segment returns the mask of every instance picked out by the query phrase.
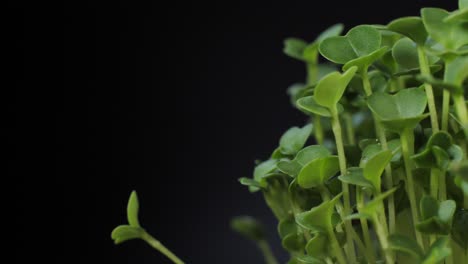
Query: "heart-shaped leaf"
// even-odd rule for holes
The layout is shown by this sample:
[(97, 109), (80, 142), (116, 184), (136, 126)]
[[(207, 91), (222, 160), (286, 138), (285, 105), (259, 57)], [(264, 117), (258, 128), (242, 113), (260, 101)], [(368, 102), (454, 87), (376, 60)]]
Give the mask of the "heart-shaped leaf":
[(421, 168), (438, 168), (442, 170), (447, 170), (449, 165), (452, 160), (459, 160), (461, 157), (460, 148), (454, 144), (451, 135), (446, 132), (438, 131), (429, 138), (428, 142), (425, 147), (420, 153), (416, 154), (411, 157), (417, 166)]
[(364, 178), (365, 178), (371, 182), (375, 190), (379, 192), (381, 184), (381, 176), (385, 168), (388, 164), (392, 158), (392, 152), (389, 150), (383, 150), (377, 154), (372, 157), (365, 165), (363, 169), (363, 174)]
[(334, 72), (326, 76), (319, 81), (315, 89), (314, 96), (316, 103), (329, 109), (333, 109), (337, 104), (343, 95), (346, 88), (356, 72), (357, 67), (352, 67), (342, 74), (338, 72)]
[(128, 225), (120, 225), (113, 230), (111, 234), (111, 238), (113, 239), (115, 244), (119, 244), (128, 240), (140, 238), (144, 235), (145, 231), (141, 228), (139, 227), (135, 227)]
[(408, 38), (403, 38), (396, 42), (392, 50), (392, 54), (395, 60), (399, 65), (405, 69), (410, 69), (419, 68), (419, 63), (418, 54), (417, 50), (416, 43)]
[(291, 128), (284, 133), (280, 139), (279, 146), (280, 144), (280, 149), (283, 154), (290, 155), (295, 155), (298, 151), (302, 149), (310, 135), (312, 131), (312, 125), (308, 124), (302, 128), (294, 127)]
[(439, 237), (431, 246), (428, 251), (428, 252), (425, 257), (421, 264), (436, 264), (443, 260), (447, 257), (451, 255), (451, 249), (449, 246), (449, 237), (447, 236), (442, 236), (444, 237)]
[(131, 196), (130, 194), (129, 200), (127, 206), (127, 217), (129, 225), (133, 227), (140, 227), (139, 218), (138, 220), (139, 204), (138, 197), (136, 191), (132, 191)]
[(427, 99), (424, 91), (419, 88), (408, 88), (398, 92), (397, 94), (391, 95), (384, 93), (373, 93), (368, 99), (368, 105), (371, 110), (378, 118), (382, 124), (387, 130), (398, 133), (402, 133), (403, 130), (413, 128), (423, 119), (428, 116), (423, 114), (427, 104)]
[(230, 223), (231, 228), (235, 231), (244, 236), (254, 241), (260, 241), (265, 239), (265, 232), (264, 228), (261, 223), (252, 217), (248, 216), (240, 216), (233, 218)]
[(438, 200), (428, 195), (426, 195), (421, 198), (420, 203), (421, 218), (423, 219), (427, 219), (438, 215), (439, 204)]
[(423, 259), (424, 255), (423, 251), (416, 241), (406, 236), (398, 234), (393, 234), (388, 237), (389, 248), (394, 251), (406, 254), (418, 260)]
[(378, 30), (371, 26), (366, 25), (363, 25), (352, 28), (344, 37), (331, 37), (323, 40), (319, 47), (319, 50), (322, 55), (329, 60), (339, 64), (344, 64), (349, 61), (369, 54), (380, 48), (381, 42), (381, 36)]
[(339, 171), (339, 161), (337, 156), (330, 156), (313, 160), (304, 166), (297, 176), (298, 183), (301, 187), (305, 188), (309, 188), (320, 187), (324, 186), (326, 181), (333, 176)]
[(328, 253), (328, 247), (329, 243), (328, 238), (325, 234), (321, 233), (316, 233), (314, 237), (310, 240), (308, 242), (305, 247), (305, 249), (308, 255), (320, 258), (324, 257), (329, 254)]
[(436, 199), (426, 196), (424, 196), (420, 203), (420, 207), (421, 211), (422, 221), (416, 225), (416, 229), (422, 233), (431, 234), (447, 235), (450, 231), (452, 226), (452, 220), (456, 209), (456, 205), (455, 201), (451, 200), (447, 200), (439, 203)]
[(401, 34), (409, 38), (413, 41), (422, 46), (425, 44), (427, 37), (427, 33), (421, 18), (417, 17), (405, 17), (394, 20), (388, 24), (387, 29)]
[(456, 50), (464, 45), (468, 44), (468, 27), (463, 23), (456, 23), (444, 22), (444, 20), (451, 14), (445, 10), (437, 8), (424, 8), (421, 10), (421, 14), (424, 25), (430, 37), (436, 41), (441, 44), (448, 50)]
[(318, 206), (314, 207), (310, 210), (302, 213), (300, 213), (295, 216), (296, 222), (298, 225), (315, 233), (320, 232), (322, 233), (328, 230), (333, 228), (332, 222), (332, 218), (333, 210), (335, 203), (340, 199), (342, 194), (335, 196), (332, 200), (324, 202)]
[(285, 160), (278, 162), (277, 166), (279, 170), (293, 177), (297, 176), (302, 168), (304, 166), (311, 161), (319, 158), (324, 157), (331, 156), (331, 152), (323, 146), (319, 145), (312, 145), (314, 146), (309, 146), (305, 148), (298, 152), (295, 158), (291, 161)]

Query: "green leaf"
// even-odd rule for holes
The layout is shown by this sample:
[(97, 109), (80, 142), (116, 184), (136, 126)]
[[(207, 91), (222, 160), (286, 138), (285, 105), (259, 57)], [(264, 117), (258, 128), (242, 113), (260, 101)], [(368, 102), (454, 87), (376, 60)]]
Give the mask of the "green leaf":
[(285, 160), (281, 161), (277, 164), (278, 169), (283, 172), (293, 177), (297, 176), (304, 165), (315, 159), (323, 157), (331, 156), (331, 152), (323, 146), (319, 145), (312, 145), (314, 146), (309, 146), (305, 148), (298, 152), (294, 160), (290, 161)]
[(232, 229), (245, 237), (254, 241), (260, 241), (265, 239), (265, 232), (264, 228), (261, 223), (252, 217), (248, 216), (240, 216), (233, 218), (230, 223), (230, 225)]
[(468, 44), (468, 28), (465, 24), (461, 23), (448, 23), (443, 21), (451, 14), (445, 10), (437, 8), (422, 8), (421, 11), (422, 19), (425, 27), (430, 37), (436, 41), (441, 44), (448, 50), (456, 50), (464, 45)]
[(298, 151), (302, 149), (310, 135), (312, 131), (312, 125), (308, 124), (302, 128), (294, 127), (291, 128), (283, 134), (281, 138), (279, 143), (281, 152), (287, 155), (295, 155)]
[(294, 219), (295, 218), (288, 218), (281, 220), (278, 225), (278, 232), (281, 238), (283, 238), (288, 235), (293, 233), (297, 233), (298, 229), (297, 230), (297, 225)]
[(333, 25), (324, 31), (317, 37), (315, 41), (318, 42), (322, 41), (327, 38), (337, 36), (339, 36), (342, 32), (344, 28), (344, 25), (340, 23)]
[(371, 53), (349, 61), (344, 65), (342, 69), (346, 71), (352, 67), (358, 67), (358, 72), (362, 72), (366, 70), (373, 63), (381, 58), (388, 51), (388, 47), (383, 47), (379, 49), (378, 49)]
[(333, 228), (332, 222), (332, 218), (333, 210), (335, 203), (341, 198), (342, 194), (335, 196), (332, 200), (324, 202), (318, 206), (314, 207), (310, 210), (305, 212), (300, 213), (295, 216), (296, 223), (300, 226), (304, 228), (312, 231), (313, 233), (322, 232)]
[(437, 167), (444, 171), (448, 169), (450, 162), (450, 158), (448, 153), (443, 149), (439, 147), (435, 146), (432, 147), (432, 152), (435, 158)]
[(414, 240), (406, 236), (398, 234), (392, 234), (388, 237), (389, 247), (390, 249), (394, 251), (406, 254), (418, 260), (422, 259), (424, 256), (423, 250), (421, 248)]
[(371, 26), (366, 25), (362, 25), (353, 28), (348, 32), (346, 36), (341, 37), (341, 36), (332, 37), (325, 39), (320, 43), (319, 48), (320, 53), (326, 58), (331, 61), (340, 64), (345, 64), (350, 61), (359, 57), (368, 55), (380, 48), (382, 38), (378, 30)]
[(121, 225), (119, 226), (118, 226), (113, 230), (111, 234), (111, 238), (113, 239), (115, 244), (119, 244), (128, 240), (140, 238), (143, 236), (144, 232), (145, 231), (141, 228), (127, 225)]
[(299, 253), (303, 252), (306, 242), (302, 233), (298, 234), (296, 233), (292, 233), (285, 236), (282, 240), (282, 245), (287, 251), (292, 252)]
[(405, 69), (419, 68), (419, 63), (418, 54), (417, 50), (416, 43), (408, 38), (403, 38), (396, 42), (392, 50), (392, 54), (396, 62)]
[(468, 223), (468, 210), (464, 209), (458, 209), (454, 216), (453, 223), (453, 229), (452, 227), (451, 235), (454, 241), (460, 245), (462, 249), (467, 250), (468, 250), (468, 227), (467, 229)]
[(356, 72), (357, 68), (356, 67), (352, 67), (342, 74), (338, 72), (334, 72), (326, 76), (319, 81), (315, 89), (314, 97), (316, 102), (320, 105), (325, 107), (329, 109), (333, 109), (343, 95), (346, 88)]
[(468, 0), (459, 0), (458, 4), (459, 8), (459, 9), (463, 9), (468, 8)]
[(127, 217), (129, 225), (133, 227), (140, 227), (139, 218), (138, 220), (139, 204), (138, 197), (136, 191), (132, 191), (131, 195), (130, 195), (127, 207)]
[(319, 259), (312, 256), (297, 256), (296, 259), (298, 264), (324, 264), (325, 262)]
[(308, 97), (303, 97), (299, 99), (296, 103), (297, 107), (301, 110), (305, 111), (307, 113), (317, 114), (317, 115), (325, 117), (331, 117), (331, 113), (330, 112), (327, 108), (320, 105), (316, 102), (314, 97), (312, 96), (306, 96)]
[[(468, 78), (468, 56), (459, 56), (447, 64), (447, 68), (445, 72), (445, 81), (456, 86), (459, 90), (463, 91), (463, 90), (462, 86), (464, 81)], [(468, 30), (467, 33), (468, 35)]]
[(387, 29), (401, 34), (409, 38), (415, 42), (419, 45), (424, 46), (427, 38), (427, 33), (421, 18), (419, 17), (403, 17), (398, 19), (394, 20), (388, 24)]
[(287, 55), (293, 58), (300, 60), (304, 60), (303, 55), (304, 49), (306, 48), (307, 44), (304, 40), (296, 38), (286, 38), (288, 39), (284, 40), (284, 45), (283, 52)]
[(380, 191), (381, 183), (381, 176), (385, 168), (388, 164), (392, 158), (392, 152), (389, 150), (384, 150), (373, 156), (365, 165), (363, 171), (363, 176), (372, 183), (375, 190)]
[(329, 243), (328, 238), (325, 234), (321, 233), (316, 233), (314, 237), (310, 240), (308, 242), (305, 247), (306, 252), (309, 256), (320, 257), (320, 258), (325, 257), (328, 253), (328, 245)]
[(424, 91), (419, 88), (408, 88), (398, 92), (394, 95), (390, 95), (386, 93), (373, 93), (368, 99), (368, 105), (371, 110), (378, 118), (384, 127), (388, 130), (393, 132), (400, 133), (405, 129), (413, 128), (423, 119), (428, 116), (423, 114), (427, 104), (427, 99)]
[(444, 21), (446, 23), (460, 23), (467, 22), (468, 20), (468, 8), (464, 8), (466, 9), (457, 10), (453, 11), (450, 15), (445, 18)]
[(421, 219), (423, 219), (424, 220), (438, 215), (439, 205), (439, 201), (436, 199), (428, 195), (426, 195), (421, 198), (420, 203)]
[(459, 159), (461, 155), (457, 146), (453, 145), (453, 141), (451, 135), (447, 133), (442, 131), (438, 131), (431, 136), (428, 141), (423, 151), (414, 155), (411, 157), (417, 166), (421, 168), (438, 168), (442, 170), (447, 170), (452, 158), (455, 159)]
[(337, 156), (330, 156), (328, 157), (319, 158), (313, 160), (304, 166), (297, 177), (298, 183), (301, 187), (306, 188), (311, 188), (324, 186), (326, 181), (333, 176), (339, 171), (339, 161)]
[(447, 257), (451, 255), (451, 249), (449, 246), (449, 237), (445, 236), (444, 237), (440, 237), (433, 243), (429, 249), (429, 250), (421, 264), (436, 264), (443, 260)]
[(438, 215), (439, 220), (443, 223), (448, 225), (451, 226), (452, 224), (453, 217), (456, 209), (456, 205), (455, 201), (451, 200), (445, 200), (447, 201), (442, 201), (439, 206)]
[(371, 201), (367, 203), (360, 209), (360, 213), (367, 215), (373, 215), (377, 213), (378, 211), (378, 209), (385, 198), (386, 198), (393, 193), (399, 188), (395, 187), (383, 193), (378, 195), (371, 200)]
[(253, 189), (257, 189), (257, 190), (262, 188), (265, 186), (263, 186), (258, 182), (256, 180), (249, 178), (243, 177), (238, 179), (241, 184), (247, 186), (252, 187), (256, 187)]
[[(272, 172), (276, 169), (276, 165), (279, 161), (272, 159), (259, 163), (254, 170), (253, 177), (254, 181), (259, 182), (261, 186), (265, 186), (265, 184), (263, 180), (265, 176)], [(259, 191), (258, 190), (260, 189), (257, 187), (252, 185), (248, 187), (251, 192)]]
[(338, 177), (340, 181), (362, 187), (367, 188), (373, 191), (374, 192), (375, 190), (373, 184), (369, 180), (364, 177), (362, 168), (352, 167), (348, 169), (346, 175), (341, 175)]

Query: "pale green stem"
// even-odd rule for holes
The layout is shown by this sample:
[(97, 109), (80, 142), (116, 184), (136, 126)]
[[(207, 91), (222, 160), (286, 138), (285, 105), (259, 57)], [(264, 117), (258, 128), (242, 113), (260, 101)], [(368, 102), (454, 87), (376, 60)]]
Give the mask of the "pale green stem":
[(184, 264), (184, 262), (180, 259), (159, 241), (146, 232), (144, 232), (141, 238), (145, 241), (152, 247), (160, 252), (172, 261), (173, 263), (178, 264)]
[(439, 185), (439, 189), (438, 187), (439, 195), (439, 199), (440, 201), (444, 201), (447, 199), (446, 188), (446, 181), (445, 176), (446, 172), (444, 171), (442, 171), (439, 175), (439, 181), (438, 179)]
[[(466, 137), (468, 138), (468, 113), (466, 105), (464, 98), (462, 94), (452, 94), (452, 96), (454, 103), (456, 113), (462, 126), (463, 131)], [(465, 152), (463, 153), (466, 153), (466, 149)]]
[[(336, 104), (331, 110), (332, 120), (332, 128), (335, 138), (337, 150), (339, 161), (340, 171), (342, 175), (346, 175), (347, 170), (346, 159), (344, 148), (342, 135), (342, 131), (338, 115)], [(351, 210), (350, 201), (350, 196), (348, 183), (342, 182), (342, 187), (344, 207), (344, 216), (350, 215)], [(347, 249), (347, 254), (349, 255), (349, 259), (352, 263), (356, 263), (356, 257), (354, 248), (354, 244), (351, 235), (346, 235), (347, 241), (346, 245)], [(345, 220), (345, 229), (347, 234), (351, 234), (352, 226), (350, 220)]]
[(316, 140), (319, 145), (323, 145), (324, 139), (324, 133), (321, 118), (320, 116), (315, 114), (313, 118), (313, 123), (314, 135)]
[(380, 223), (379, 218), (375, 213), (373, 216), (373, 221), (377, 235), (378, 238), (385, 256), (386, 264), (393, 264), (394, 262), (393, 256), (390, 252), (388, 243), (387, 236), (384, 230), (384, 226)]
[[(361, 217), (360, 220), (361, 223), (364, 240), (365, 241), (367, 254), (372, 257), (368, 260), (371, 263), (375, 263), (375, 258), (371, 237), (369, 231), (369, 229), (367, 219)], [(359, 186), (356, 190), (356, 193), (357, 205), (358, 210), (359, 212), (364, 205), (364, 193), (360, 190)]]
[(266, 240), (262, 240), (257, 243), (257, 244), (262, 253), (264, 257), (265, 261), (266, 264), (279, 264), (279, 263), (276, 259), (267, 241)]
[[(388, 205), (389, 229), (388, 227), (390, 233), (394, 233), (396, 229), (396, 214), (394, 196), (392, 193), (388, 198)], [(385, 132), (380, 123), (376, 121), (377, 119), (373, 113), (373, 115), (375, 122), (375, 129), (383, 150), (388, 150), (387, 140), (386, 137)], [(391, 166), (389, 163), (385, 168), (385, 184), (388, 190), (393, 187), (393, 179)], [(370, 81), (367, 73), (367, 69), (362, 73), (363, 85), (367, 98), (372, 94), (372, 92)], [(387, 225), (385, 215), (384, 213), (382, 220), (386, 223), (384, 224)]]
[[(414, 227), (419, 222), (418, 211), (418, 205), (416, 200), (416, 196), (413, 176), (412, 172), (413, 166), (414, 168), (412, 161), (410, 157), (414, 154), (414, 135), (412, 129), (405, 129), (400, 136), (405, 167), (407, 188), (407, 193), (409, 198), (412, 216), (413, 224)], [(416, 239), (421, 248), (424, 248), (423, 240), (421, 235), (422, 234), (415, 230)]]
[[(436, 199), (438, 198), (439, 179), (440, 177), (441, 171), (438, 169), (432, 168), (430, 174), (430, 196)], [(436, 236), (434, 235), (430, 235), (429, 238), (430, 244), (431, 244), (436, 240)]]
[[(435, 132), (439, 131), (439, 128), (437, 112), (434, 97), (432, 85), (425, 83), (424, 85), (427, 98), (430, 115), (432, 129), (434, 133)], [(424, 47), (420, 46), (419, 45), (417, 49), (418, 51), (418, 55), (421, 72), (422, 75), (427, 76), (431, 76), (431, 74), (429, 66), (426, 55), (424, 51)]]
[(444, 131), (448, 131), (449, 115), (450, 94), (450, 92), (449, 91), (444, 89), (443, 92), (442, 106), (442, 110), (441, 129)]
[[(294, 216), (302, 212), (302, 211), (296, 204), (289, 192), (287, 193), (289, 193), (288, 197), (292, 212)], [(308, 241), (312, 238), (308, 230), (298, 225), (297, 226), (302, 232), (306, 241)], [(287, 187), (288, 183), (287, 180), (283, 178), (283, 180)]]

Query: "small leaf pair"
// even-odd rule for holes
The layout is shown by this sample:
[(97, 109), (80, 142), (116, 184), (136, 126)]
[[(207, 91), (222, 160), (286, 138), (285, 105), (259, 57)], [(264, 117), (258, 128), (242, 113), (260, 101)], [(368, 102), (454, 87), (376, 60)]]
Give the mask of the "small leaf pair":
[(320, 43), (319, 50), (322, 55), (329, 60), (338, 64), (344, 64), (343, 69), (344, 71), (354, 66), (358, 67), (359, 71), (367, 71), (367, 68), (374, 62), (384, 55), (388, 47), (381, 48), (382, 37), (379, 31), (373, 27), (368, 25), (362, 25), (353, 28), (344, 36), (338, 36), (327, 38)]
[(420, 232), (428, 234), (448, 235), (451, 230), (453, 217), (456, 209), (456, 205), (455, 201), (451, 200), (444, 201), (439, 204), (438, 200), (430, 196), (425, 195), (421, 200), (420, 203), (421, 219), (423, 220), (416, 225), (416, 229)]
[(342, 74), (338, 72), (334, 72), (329, 74), (320, 80), (315, 88), (314, 95), (305, 97), (298, 100), (297, 104), (299, 108), (307, 112), (327, 117), (331, 117), (334, 111), (339, 112), (339, 108), (338, 103), (344, 93), (346, 88), (356, 72), (357, 67), (352, 67)]
[(303, 149), (297, 153), (296, 157), (292, 160), (283, 160), (278, 162), (277, 166), (279, 170), (291, 176), (292, 177), (296, 177), (300, 172), (305, 165), (314, 160), (319, 158), (323, 158), (331, 156), (331, 152), (323, 146), (319, 145), (312, 145), (314, 146), (309, 146)]
[(142, 238), (145, 233), (145, 231), (140, 225), (138, 218), (139, 204), (137, 194), (134, 190), (130, 196), (127, 206), (127, 217), (129, 225), (121, 225), (117, 227), (112, 231), (111, 236), (115, 243), (115, 244), (119, 244), (128, 240)]
[(437, 168), (443, 170), (447, 170), (449, 166), (452, 161), (460, 161), (463, 157), (463, 153), (462, 149), (458, 146), (453, 144), (453, 141), (451, 135), (442, 131), (433, 134), (429, 139), (424, 150), (417, 154), (411, 157), (416, 165), (421, 168)]
[(418, 244), (414, 240), (403, 235), (397, 234), (393, 234), (388, 237), (389, 247), (392, 250), (410, 256), (418, 262), (415, 263), (426, 264), (436, 264), (443, 260), (451, 254), (451, 250), (449, 246), (449, 237), (444, 236), (437, 239), (431, 246), (425, 255), (424, 252)]
[(370, 109), (375, 115), (386, 129), (392, 132), (401, 134), (406, 129), (414, 129), (419, 122), (428, 116), (428, 114), (423, 114), (427, 104), (427, 98), (425, 92), (419, 88), (408, 88), (398, 92), (394, 96), (386, 93), (373, 93), (368, 99), (368, 105)]

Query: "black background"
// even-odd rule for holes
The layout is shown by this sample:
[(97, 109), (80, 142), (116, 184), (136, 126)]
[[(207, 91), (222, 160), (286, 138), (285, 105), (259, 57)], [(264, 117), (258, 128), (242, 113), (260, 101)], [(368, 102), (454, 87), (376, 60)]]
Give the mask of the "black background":
[[(303, 125), (304, 117), (290, 106), (285, 90), (290, 84), (304, 80), (304, 69), (302, 64), (282, 54), (282, 39), (293, 36), (311, 40), (326, 27), (339, 22), (345, 23), (347, 30), (358, 24), (386, 23), (399, 16), (418, 15), (422, 6), (437, 6), (453, 10), (457, 1), (375, 1), (282, 1), (278, 3), (254, 1), (220, 1), (214, 4), (174, 1), (170, 3), (125, 1), (107, 3), (91, 1), (80, 6), (69, 4), (40, 13), (34, 7), (12, 6), (15, 24), (12, 41), (16, 58), (11, 67), (15, 85), (14, 100), (8, 100), (8, 143), (15, 149), (9, 160), (9, 174), (16, 179), (16, 208), (22, 228), (18, 232), (17, 247), (32, 246), (28, 237), (38, 238), (44, 234), (56, 242), (50, 246), (54, 254), (48, 258), (64, 263), (170, 263), (139, 240), (116, 246), (111, 242), (110, 233), (114, 226), (125, 223), (125, 207), (130, 190), (137, 189), (141, 202), (141, 221), (147, 230), (189, 263), (263, 263), (256, 247), (229, 229), (229, 219), (234, 215), (248, 214), (260, 218), (267, 226), (275, 252), (282, 262), (287, 261), (276, 236), (276, 224), (260, 194), (251, 194), (237, 182), (237, 178), (251, 175), (255, 159), (267, 158), (278, 142), (280, 136), (289, 126)], [(20, 262), (28, 256), (17, 249), (16, 259)]]

